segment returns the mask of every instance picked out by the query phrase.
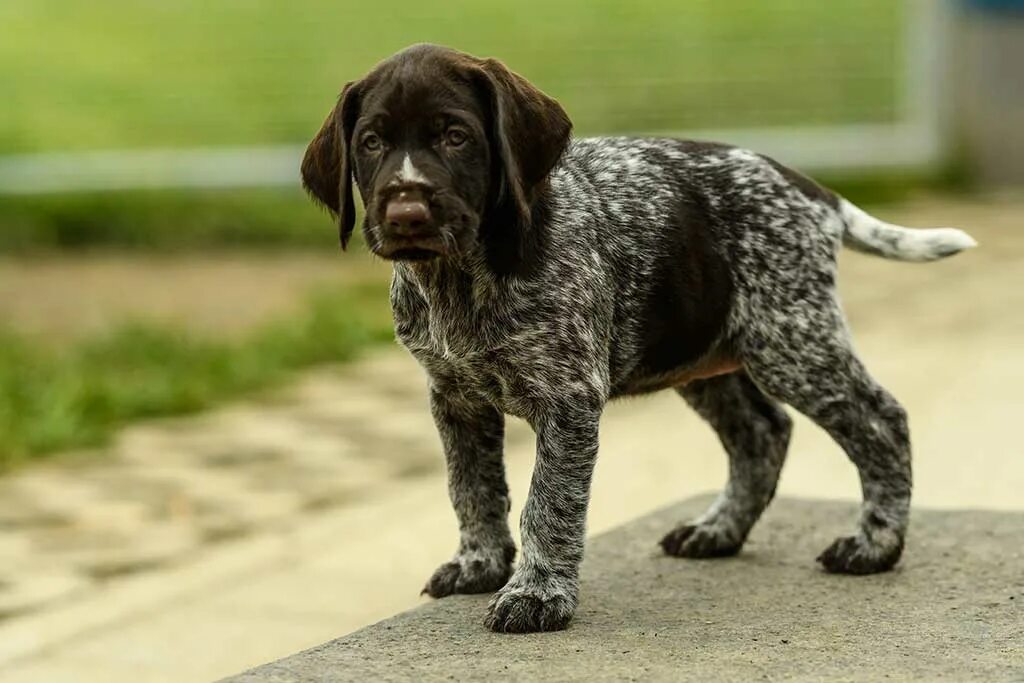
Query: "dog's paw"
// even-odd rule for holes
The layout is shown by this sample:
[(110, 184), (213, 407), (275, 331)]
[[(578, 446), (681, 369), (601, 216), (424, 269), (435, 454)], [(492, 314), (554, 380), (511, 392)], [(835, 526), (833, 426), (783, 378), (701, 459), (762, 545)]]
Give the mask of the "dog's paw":
[(863, 535), (843, 537), (837, 539), (816, 558), (828, 573), (871, 574), (890, 570), (899, 561), (903, 548), (902, 539), (891, 534), (895, 537), (882, 540), (870, 540)]
[(439, 598), (454, 594), (490, 593), (505, 585), (512, 573), (512, 562), (516, 553), (514, 548), (489, 552), (480, 551), (461, 553), (452, 560), (440, 566), (428, 580), (421, 593), (429, 595), (434, 598)]
[(710, 523), (686, 524), (674, 529), (661, 539), (660, 544), (666, 554), (677, 557), (696, 558), (711, 558), (732, 556), (739, 552), (743, 544), (743, 539), (737, 539), (736, 535), (721, 525)]
[(567, 580), (550, 580), (538, 582), (520, 583), (514, 579), (495, 595), (488, 606), (484, 624), (493, 631), (508, 633), (521, 633), (562, 630), (566, 628), (574, 613), (577, 603), (577, 590), (574, 582)]

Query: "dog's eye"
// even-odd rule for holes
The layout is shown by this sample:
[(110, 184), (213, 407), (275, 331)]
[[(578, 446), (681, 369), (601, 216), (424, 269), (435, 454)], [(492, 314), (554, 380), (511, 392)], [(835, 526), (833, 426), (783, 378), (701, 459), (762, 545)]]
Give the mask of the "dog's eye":
[(376, 151), (380, 149), (382, 145), (381, 137), (373, 133), (367, 133), (362, 139), (362, 147), (368, 151)]
[(463, 131), (457, 128), (449, 128), (445, 134), (445, 138), (448, 145), (454, 147), (458, 147), (464, 144), (468, 138), (467, 134)]

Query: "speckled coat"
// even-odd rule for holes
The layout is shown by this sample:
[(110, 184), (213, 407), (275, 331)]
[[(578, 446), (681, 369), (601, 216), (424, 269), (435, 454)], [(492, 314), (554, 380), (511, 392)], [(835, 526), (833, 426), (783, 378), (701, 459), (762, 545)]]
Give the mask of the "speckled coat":
[[(817, 558), (829, 572), (868, 573), (892, 568), (902, 554), (911, 489), (910, 445), (905, 412), (868, 374), (853, 351), (836, 294), (836, 254), (842, 245), (896, 259), (930, 261), (974, 244), (966, 234), (950, 229), (913, 231), (879, 221), (805, 177), (759, 154), (725, 145), (656, 138), (567, 138), (562, 148), (528, 195), (534, 237), (519, 269), (498, 269), (484, 240), (445, 234), (445, 242), (461, 246), (431, 260), (395, 261), (391, 296), (397, 336), (427, 370), (433, 412), (448, 462), (450, 495), (460, 523), (460, 542), (454, 557), (435, 572), (424, 590), (433, 596), (496, 590), (485, 623), (499, 632), (565, 628), (576, 608), (590, 483), (598, 448), (598, 425), (604, 405), (616, 397), (672, 388), (715, 428), (731, 461), (728, 486), (704, 516), (670, 530), (661, 543), (667, 553), (685, 558), (735, 554), (772, 497), (786, 453), (792, 423), (780, 405), (786, 402), (816, 421), (844, 448), (860, 472), (865, 501), (856, 533), (838, 539)], [(504, 415), (526, 418), (537, 433), (537, 462), (521, 521), (524, 551), (518, 565), (507, 521), (509, 503), (502, 459)], [(378, 194), (404, 182), (402, 174), (432, 161), (423, 151), (398, 140), (393, 163), (382, 154), (356, 161), (356, 179), (368, 206), (364, 231), (374, 251), (390, 238), (375, 208)], [(395, 57), (389, 82), (450, 61), (477, 67), (472, 57), (421, 45)], [(323, 199), (315, 154), (303, 167), (308, 187), (337, 214), (345, 210)], [(417, 182), (431, 191), (430, 172), (417, 173)], [(526, 97), (552, 107), (537, 90)], [(499, 89), (513, 77), (499, 70)], [(486, 235), (488, 213), (483, 212), (479, 230)], [(484, 69), (505, 69), (489, 60)], [(505, 112), (517, 102), (499, 102)], [(520, 134), (518, 146), (532, 144)]]

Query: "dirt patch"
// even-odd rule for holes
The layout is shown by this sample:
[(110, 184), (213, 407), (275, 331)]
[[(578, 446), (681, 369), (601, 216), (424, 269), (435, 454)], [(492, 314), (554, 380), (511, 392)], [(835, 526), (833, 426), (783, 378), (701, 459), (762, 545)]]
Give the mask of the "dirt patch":
[(101, 333), (112, 325), (127, 319), (178, 326), (190, 331), (220, 336), (235, 336), (271, 319), (285, 315), (301, 304), (306, 291), (319, 286), (339, 286), (389, 278), (390, 267), (364, 253), (339, 254), (334, 252), (274, 255), (233, 253), (209, 255), (195, 254), (169, 256), (109, 253), (71, 256), (51, 256), (17, 259), (0, 257), (0, 320), (18, 332), (60, 344)]

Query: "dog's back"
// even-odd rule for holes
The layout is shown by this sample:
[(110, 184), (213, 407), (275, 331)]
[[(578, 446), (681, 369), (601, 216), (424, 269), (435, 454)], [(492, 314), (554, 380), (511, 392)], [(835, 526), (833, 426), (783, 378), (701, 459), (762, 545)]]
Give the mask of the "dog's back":
[(836, 275), (835, 253), (842, 245), (900, 260), (932, 260), (974, 245), (969, 235), (953, 229), (912, 230), (883, 223), (800, 173), (754, 152), (722, 144), (663, 138), (598, 137), (574, 140), (552, 173), (551, 275), (571, 273), (614, 288), (613, 394), (658, 390), (735, 367), (733, 339), (759, 322), (756, 313), (768, 306), (800, 300), (808, 308), (830, 306)]

